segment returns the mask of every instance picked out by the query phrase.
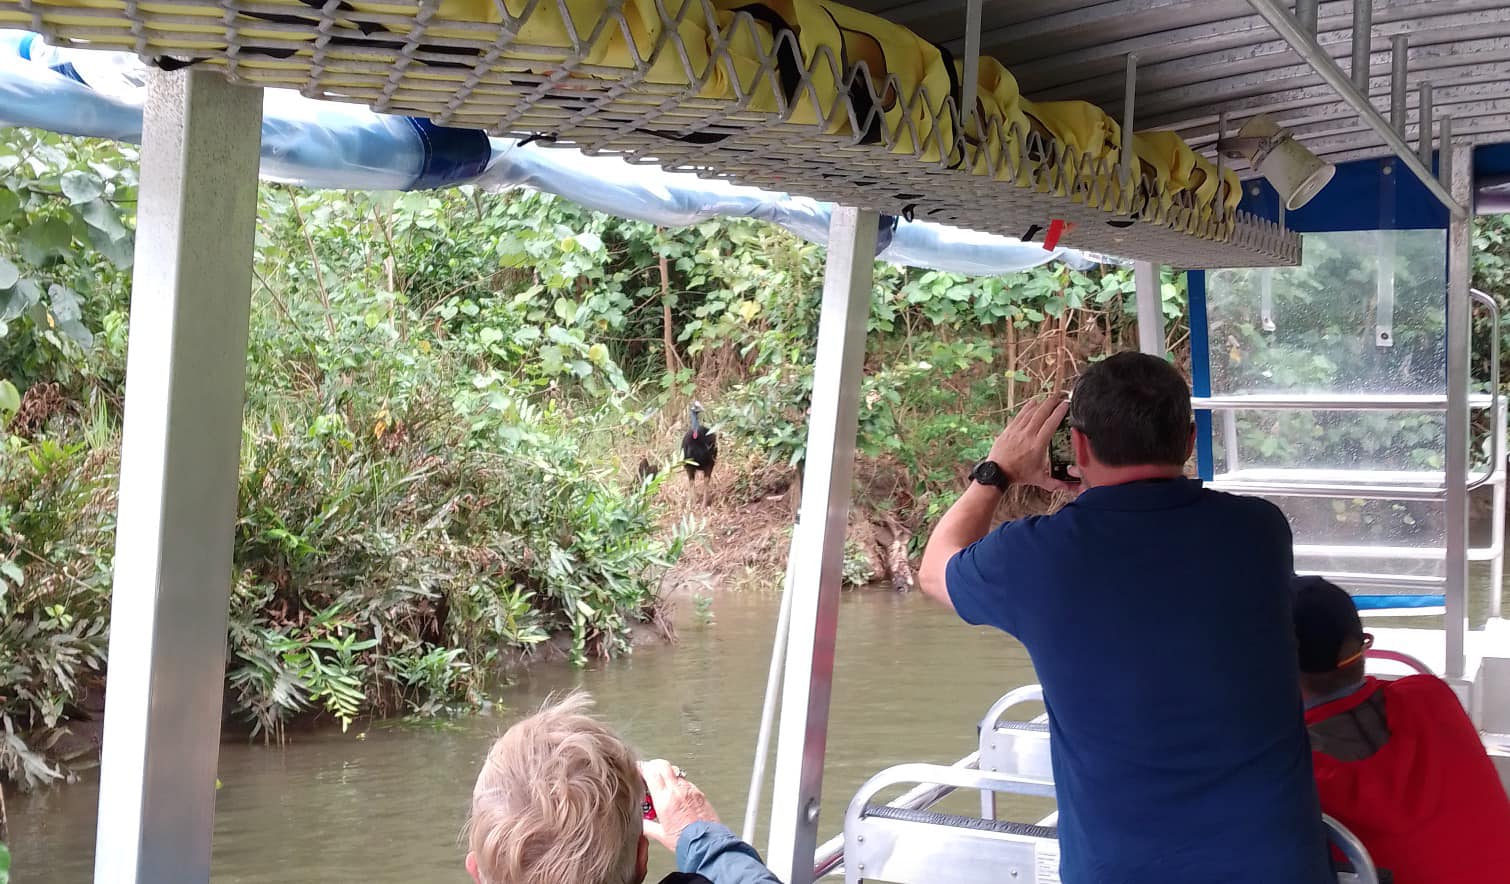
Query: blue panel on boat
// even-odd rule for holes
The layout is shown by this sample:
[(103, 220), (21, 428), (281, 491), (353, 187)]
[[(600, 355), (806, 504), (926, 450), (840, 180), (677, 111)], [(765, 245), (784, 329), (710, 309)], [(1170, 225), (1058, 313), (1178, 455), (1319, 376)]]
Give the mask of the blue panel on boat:
[[(1339, 164), (1335, 178), (1306, 207), (1286, 213), (1285, 224), (1291, 229), (1301, 233), (1390, 229), (1446, 229), (1450, 216), (1434, 195), (1402, 164), (1390, 157), (1355, 161)], [(1264, 179), (1244, 181), (1244, 198), (1239, 208), (1270, 220), (1278, 221), (1280, 205), (1278, 194)]]
[(1401, 610), (1421, 608), (1441, 607), (1445, 605), (1445, 595), (1439, 594), (1405, 595), (1388, 594), (1384, 595), (1352, 595), (1357, 608), (1361, 611)]

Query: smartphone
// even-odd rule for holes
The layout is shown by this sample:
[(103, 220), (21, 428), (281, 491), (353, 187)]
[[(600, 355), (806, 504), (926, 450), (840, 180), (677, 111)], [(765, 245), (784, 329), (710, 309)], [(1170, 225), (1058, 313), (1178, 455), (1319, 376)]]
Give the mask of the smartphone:
[(658, 816), (649, 793), (646, 793), (642, 801), (642, 813), (643, 819), (650, 821), (658, 821)]
[(1067, 417), (1058, 427), (1052, 437), (1050, 444), (1050, 474), (1052, 478), (1066, 483), (1077, 484), (1080, 480), (1069, 472), (1070, 467), (1074, 465), (1075, 461), (1071, 437), (1071, 429)]

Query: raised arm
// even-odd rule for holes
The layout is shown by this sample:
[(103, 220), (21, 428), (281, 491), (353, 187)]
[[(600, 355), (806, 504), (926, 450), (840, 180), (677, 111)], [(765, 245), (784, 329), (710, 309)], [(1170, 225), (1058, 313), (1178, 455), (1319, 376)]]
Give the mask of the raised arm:
[[(1048, 449), (1054, 432), (1067, 413), (1068, 402), (1057, 395), (1025, 405), (994, 442), (988, 458), (1000, 468), (1010, 484), (1030, 485), (1057, 490), (1067, 486), (1049, 475)], [(962, 550), (984, 537), (990, 531), (992, 518), (1003, 492), (1001, 488), (972, 483), (946, 513), (935, 528), (925, 549), (919, 573), (919, 583), (925, 594), (953, 607), (944, 578), (949, 561)]]

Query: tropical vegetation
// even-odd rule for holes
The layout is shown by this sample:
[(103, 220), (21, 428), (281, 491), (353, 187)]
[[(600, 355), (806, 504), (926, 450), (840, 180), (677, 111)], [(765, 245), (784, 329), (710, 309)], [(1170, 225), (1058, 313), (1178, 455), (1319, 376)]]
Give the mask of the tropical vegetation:
[[(662, 579), (690, 544), (706, 544), (701, 519), (672, 493), (683, 407), (695, 396), (712, 407), (729, 481), (715, 507), (740, 507), (763, 494), (757, 471), (796, 472), (802, 464), (824, 250), (759, 222), (731, 219), (672, 231), (591, 212), (546, 194), (466, 189), (400, 195), (318, 192), (268, 185), (261, 189), (227, 666), (227, 723), (261, 739), (282, 740), (290, 723), (321, 718), (345, 727), (364, 715), (438, 715), (484, 702), (505, 663), (558, 648), (575, 663), (626, 653), (638, 628), (663, 626)], [(135, 148), (24, 130), (2, 130), (0, 150), (0, 777), (25, 787), (71, 777), (93, 754), (75, 735), (97, 713), (105, 674), (136, 191)], [(877, 264), (858, 442), (865, 459), (906, 478), (862, 502), (920, 536), (957, 486), (960, 464), (979, 454), (1020, 401), (1068, 385), (1084, 364), (1135, 344), (1132, 274), (1125, 267), (1052, 264), (1021, 274), (983, 279)], [(1312, 358), (1302, 345), (1266, 337), (1259, 318), (1232, 316), (1238, 373), (1270, 356), (1285, 363)], [(1173, 358), (1189, 362), (1184, 277), (1167, 275), (1161, 288)], [(1497, 222), (1482, 229), (1484, 285), (1506, 292), (1510, 230)], [(1323, 277), (1277, 291), (1276, 310), (1290, 310), (1328, 288)], [(854, 584), (878, 575), (855, 554), (844, 570)], [(1300, 368), (1309, 383), (1351, 366), (1310, 363)], [(1364, 321), (1335, 305), (1339, 328)], [(1358, 272), (1340, 252), (1333, 275)], [(644, 456), (657, 473), (646, 479), (635, 466)]]

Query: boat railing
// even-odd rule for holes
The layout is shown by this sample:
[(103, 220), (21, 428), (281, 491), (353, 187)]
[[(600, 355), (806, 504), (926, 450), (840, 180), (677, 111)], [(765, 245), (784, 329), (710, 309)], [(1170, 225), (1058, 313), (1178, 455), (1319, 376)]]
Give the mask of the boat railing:
[[(953, 786), (936, 783), (921, 783), (891, 802), (886, 806), (906, 810), (929, 810), (957, 789)], [(845, 836), (841, 833), (820, 846), (815, 853), (814, 880), (831, 873), (843, 864), (845, 855)], [(972, 753), (957, 761), (949, 769), (972, 771), (977, 769), (978, 753)]]
[[(846, 810), (842, 854), (846, 884), (869, 880), (908, 884), (937, 881), (942, 868), (954, 884), (994, 884), (1006, 880), (1028, 884), (1058, 884), (1058, 832), (1055, 826), (969, 817), (904, 806), (906, 797), (965, 789), (1029, 796), (1053, 797), (1053, 782), (963, 767), (915, 763), (893, 766), (873, 776), (857, 793)], [(1335, 819), (1324, 816), (1328, 839), (1349, 865), (1337, 875), (1339, 884), (1381, 884), (1381, 875), (1360, 839)], [(903, 798), (884, 805), (873, 803), (876, 796), (889, 788), (909, 783), (916, 784)], [(821, 868), (824, 875), (834, 870), (839, 862)]]

